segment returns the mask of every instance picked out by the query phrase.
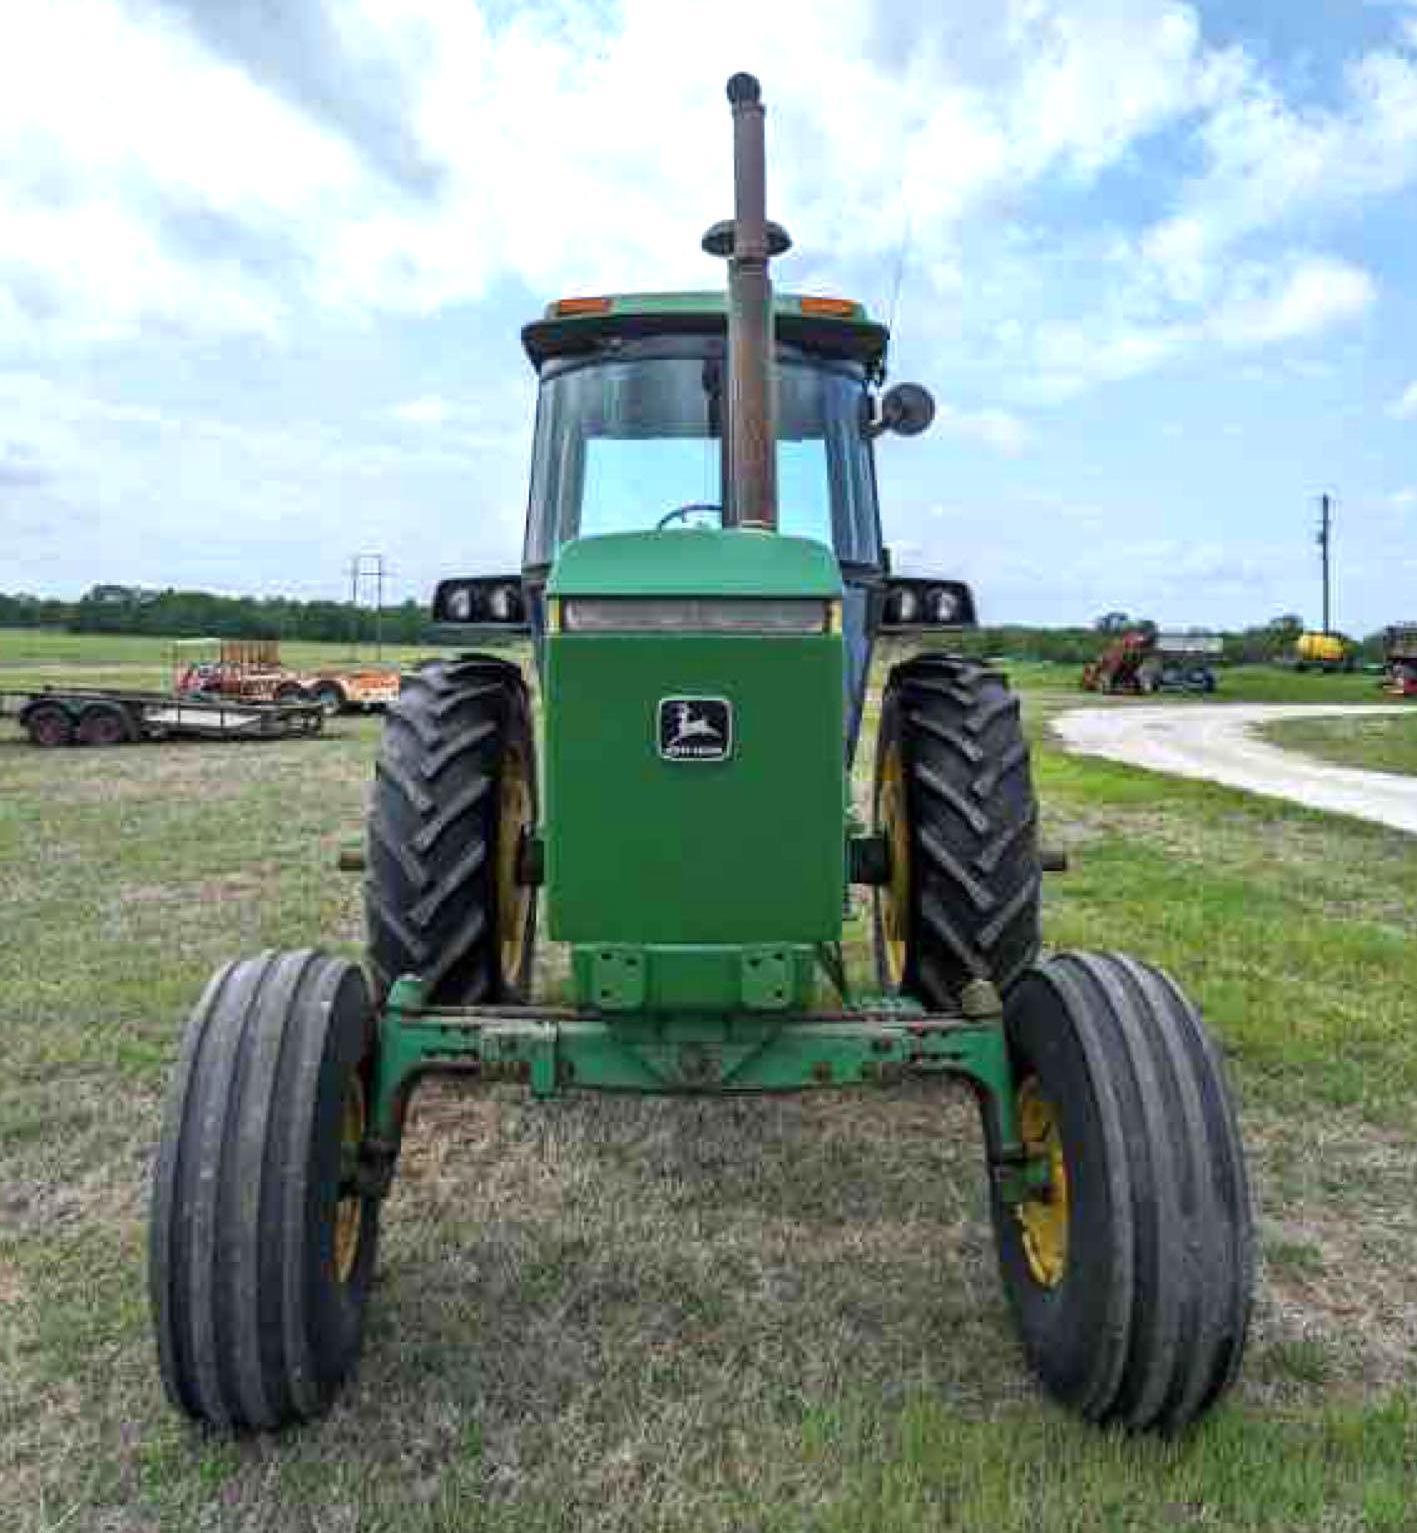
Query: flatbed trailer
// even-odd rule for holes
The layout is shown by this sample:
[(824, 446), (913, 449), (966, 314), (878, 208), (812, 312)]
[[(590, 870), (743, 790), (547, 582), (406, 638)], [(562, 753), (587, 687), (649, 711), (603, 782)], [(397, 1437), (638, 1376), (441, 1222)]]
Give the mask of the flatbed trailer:
[(110, 746), (164, 738), (273, 739), (320, 733), (327, 711), (315, 700), (273, 701), (185, 696), (171, 692), (44, 685), (40, 688), (0, 690), (0, 717), (13, 717), (35, 745), (50, 748), (71, 745)]

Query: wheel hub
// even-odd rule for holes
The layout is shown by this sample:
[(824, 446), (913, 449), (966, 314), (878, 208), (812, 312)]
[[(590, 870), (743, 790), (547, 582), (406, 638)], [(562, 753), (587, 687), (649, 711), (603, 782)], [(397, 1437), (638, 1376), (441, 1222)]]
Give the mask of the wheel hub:
[(892, 989), (899, 989), (904, 982), (909, 928), (910, 881), (910, 853), (904, 775), (899, 746), (891, 745), (882, 764), (877, 817), (889, 848), (890, 862), (890, 881), (881, 891), (882, 915), (881, 924), (883, 953), (887, 981)]
[(1041, 1287), (1054, 1288), (1061, 1282), (1067, 1268), (1070, 1198), (1061, 1137), (1055, 1107), (1042, 1093), (1036, 1076), (1027, 1076), (1017, 1090), (1017, 1109), (1020, 1134), (1027, 1155), (1047, 1163), (1049, 1179), (1041, 1194), (1018, 1204), (1015, 1211), (1021, 1228), (1023, 1249), (1033, 1278)]
[(520, 751), (513, 751), (508, 754), (502, 775), (500, 791), (497, 864), (497, 902), (501, 971), (504, 981), (515, 985), (520, 981), (526, 955), (533, 890), (521, 880), (519, 865), (524, 834), (532, 828), (533, 800), (527, 765)]
[[(364, 1218), (364, 1197), (354, 1186), (352, 1178), (343, 1177), (342, 1193), (336, 1208), (334, 1236), (335, 1275), (341, 1284), (348, 1282), (354, 1270), (359, 1250)], [(341, 1120), (341, 1164), (348, 1167), (356, 1164), (365, 1137), (367, 1116), (364, 1086), (359, 1074), (352, 1074), (345, 1092)]]

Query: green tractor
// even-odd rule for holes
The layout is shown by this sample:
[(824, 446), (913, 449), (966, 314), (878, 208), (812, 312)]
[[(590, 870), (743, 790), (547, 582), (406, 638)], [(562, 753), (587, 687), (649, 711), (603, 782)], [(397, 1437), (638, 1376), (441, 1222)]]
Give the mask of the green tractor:
[[(998, 671), (945, 653), (923, 652), (888, 671), (877, 738), (871, 824), (853, 814), (849, 786), (875, 637), (968, 627), (974, 603), (962, 583), (892, 577), (881, 541), (872, 447), (878, 434), (922, 431), (934, 412), (925, 390), (906, 384), (883, 393), (887, 332), (850, 301), (772, 295), (768, 263), (789, 241), (765, 216), (763, 107), (751, 76), (732, 78), (736, 217), (709, 230), (704, 248), (728, 258), (728, 292), (562, 300), (523, 332), (540, 387), (522, 575), (443, 581), (434, 614), (457, 637), (530, 632), (542, 696), (542, 761), (528, 688), (517, 665), (474, 651), (418, 668), (388, 715), (373, 790), (366, 846), (367, 965), (317, 951), (268, 952), (228, 964), (213, 977), (190, 1019), (171, 1088), (155, 1174), (149, 1278), (162, 1375), (172, 1403), (198, 1421), (228, 1429), (274, 1428), (321, 1413), (358, 1359), (380, 1225), (414, 1085), (428, 1071), (526, 1085), (537, 1098), (574, 1090), (701, 1094), (882, 1087), (914, 1076), (965, 1082), (979, 1104), (1001, 1278), (1029, 1361), (1055, 1398), (1093, 1422), (1174, 1432), (1203, 1415), (1237, 1375), (1250, 1315), (1254, 1244), (1244, 1155), (1220, 1061), (1195, 1009), (1164, 973), (1117, 953), (1040, 955), (1037, 814), (1017, 702)], [(840, 950), (849, 885), (871, 889), (880, 994), (853, 995)], [(573, 1005), (537, 1005), (531, 990), (538, 903), (554, 940), (570, 945)]]

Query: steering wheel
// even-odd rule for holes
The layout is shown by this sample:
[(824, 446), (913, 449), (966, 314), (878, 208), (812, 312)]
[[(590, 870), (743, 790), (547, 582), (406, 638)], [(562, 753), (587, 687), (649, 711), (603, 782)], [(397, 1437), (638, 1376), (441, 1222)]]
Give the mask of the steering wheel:
[(722, 524), (722, 506), (716, 503), (698, 502), (691, 502), (676, 507), (663, 516), (656, 524), (656, 530), (665, 530), (671, 522), (688, 516), (694, 513), (707, 511), (717, 513)]

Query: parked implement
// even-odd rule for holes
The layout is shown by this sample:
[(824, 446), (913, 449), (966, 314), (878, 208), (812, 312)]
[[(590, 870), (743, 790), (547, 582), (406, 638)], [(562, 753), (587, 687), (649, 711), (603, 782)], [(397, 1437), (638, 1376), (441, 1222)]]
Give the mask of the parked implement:
[(1101, 692), (1147, 694), (1159, 691), (1212, 693), (1217, 685), (1215, 667), (1223, 654), (1224, 638), (1217, 634), (1159, 631), (1152, 625), (1146, 624), (1124, 633), (1107, 645), (1099, 657), (1084, 668), (1081, 679), (1082, 689)]
[(1391, 625), (1384, 630), (1384, 690), (1396, 696), (1417, 696), (1417, 623)]
[[(562, 300), (522, 333), (540, 384), (524, 568), (519, 576), (444, 581), (434, 613), (458, 635), (529, 628), (539, 665), (546, 760), (538, 768), (530, 694), (518, 667), (477, 652), (417, 669), (389, 714), (373, 792), (367, 846), (368, 971), (320, 951), (267, 952), (219, 970), (192, 1014), (171, 1090), (156, 1172), (149, 1270), (163, 1378), (177, 1407), (214, 1426), (272, 1427), (318, 1414), (357, 1360), (380, 1222), (415, 1081), (431, 1070), (526, 1084), (538, 1098), (576, 1089), (705, 1094), (878, 1086), (911, 1077), (965, 1082), (980, 1106), (1001, 1274), (1028, 1355), (1052, 1394), (1091, 1421), (1175, 1431), (1215, 1404), (1239, 1367), (1251, 1301), (1252, 1237), (1244, 1158), (1219, 1060), (1194, 1008), (1161, 972), (1117, 953), (1040, 956), (1037, 814), (1016, 700), (997, 671), (941, 653), (902, 661), (886, 676), (869, 828), (846, 807), (873, 637), (971, 624), (974, 604), (963, 584), (886, 575), (871, 453), (879, 433), (923, 430), (932, 410), (924, 390), (882, 385), (887, 335), (855, 302), (772, 295), (767, 266), (788, 236), (764, 218), (762, 109), (755, 80), (730, 80), (735, 138), (736, 217), (708, 232), (705, 248), (728, 258), (729, 292)], [(872, 888), (882, 997), (852, 993), (839, 947), (848, 882)], [(573, 1006), (536, 1006), (529, 988), (539, 894), (554, 938), (571, 946)], [(817, 1010), (824, 981), (839, 998)]]
[(1295, 642), (1290, 664), (1299, 672), (1314, 670), (1327, 673), (1353, 671), (1355, 664), (1355, 647), (1352, 641), (1343, 635), (1330, 632), (1303, 632)]
[(399, 668), (351, 664), (294, 671), (282, 663), (278, 639), (239, 640), (193, 639), (174, 641), (174, 685), (183, 697), (318, 703), (327, 715), (358, 709), (384, 708), (397, 698), (400, 686)]

